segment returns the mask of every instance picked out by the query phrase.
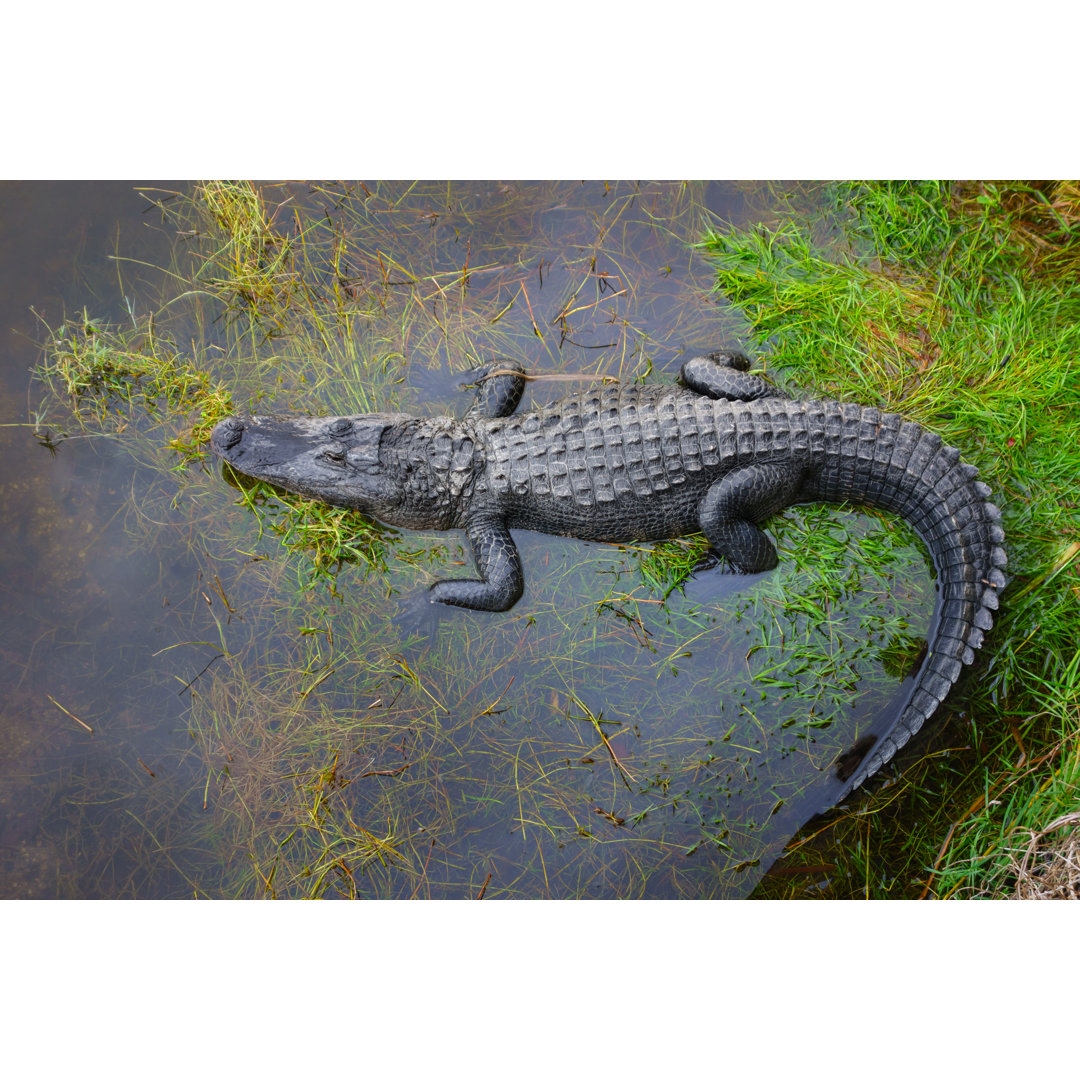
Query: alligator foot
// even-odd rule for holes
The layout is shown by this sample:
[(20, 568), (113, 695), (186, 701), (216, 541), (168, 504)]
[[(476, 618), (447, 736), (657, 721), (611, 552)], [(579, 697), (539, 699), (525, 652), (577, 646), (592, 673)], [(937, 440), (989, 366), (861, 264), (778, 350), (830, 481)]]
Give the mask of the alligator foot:
[(838, 756), (833, 764), (836, 778), (842, 781), (850, 779), (871, 749), (877, 741), (877, 736), (870, 734), (858, 739), (853, 745)]
[(691, 577), (715, 570), (723, 574), (739, 573), (735, 566), (719, 552), (709, 548), (698, 560), (691, 569), (690, 573)]
[(450, 579), (438, 581), (431, 587), (430, 598), (441, 605), (451, 605), (477, 610), (499, 612), (508, 610), (521, 597), (524, 586), (523, 570), (519, 553), (509, 531), (502, 520), (490, 514), (478, 514), (468, 521), (466, 530), (480, 578)]
[(436, 601), (432, 596), (430, 587), (423, 587), (398, 597), (394, 621), (404, 639), (421, 639), (430, 642), (434, 641), (440, 622), (449, 613), (447, 606)]
[(801, 473), (789, 465), (770, 463), (749, 465), (730, 472), (711, 486), (698, 507), (699, 523), (712, 548), (727, 558), (739, 573), (756, 573), (772, 570), (779, 564), (775, 547), (756, 523), (772, 515), (792, 502), (800, 482)]
[(524, 369), (514, 360), (497, 359), (472, 369), (467, 374), (467, 381), (459, 385), (462, 390), (476, 387), (476, 398), (466, 415), (472, 417), (494, 419), (511, 415), (519, 405), (525, 386)]
[(682, 384), (695, 392), (711, 398), (736, 401), (751, 401), (766, 397), (783, 396), (779, 389), (760, 376), (749, 374), (750, 360), (743, 354), (733, 351), (721, 351), (688, 360), (682, 365), (679, 378)]
[(709, 549), (697, 562), (681, 586), (684, 597), (692, 603), (702, 605), (713, 605), (753, 587), (765, 575), (758, 573), (745, 573), (722, 554)]

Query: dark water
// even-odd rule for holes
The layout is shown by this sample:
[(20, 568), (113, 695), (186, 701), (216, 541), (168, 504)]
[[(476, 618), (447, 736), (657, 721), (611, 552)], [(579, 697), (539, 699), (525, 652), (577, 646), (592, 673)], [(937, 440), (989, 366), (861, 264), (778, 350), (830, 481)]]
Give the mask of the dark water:
[[(749, 582), (703, 576), (662, 605), (640, 578), (636, 553), (522, 534), (527, 594), (515, 611), (497, 617), (453, 612), (427, 640), (375, 622), (387, 599), (383, 579), (346, 568), (326, 602), (294, 590), (305, 556), (283, 550), (210, 465), (175, 476), (134, 459), (123, 434), (69, 438), (54, 451), (39, 444), (33, 425), (41, 394), (30, 381), (45, 323), (53, 326), (85, 306), (101, 320), (122, 323), (149, 304), (175, 239), (130, 182), (101, 184), (7, 184), (0, 187), (0, 300), (8, 333), (2, 355), (3, 547), (0, 553), (0, 895), (11, 897), (165, 897), (304, 893), (302, 858), (288, 887), (270, 873), (303, 820), (296, 801), (316, 783), (348, 785), (334, 827), (349, 836), (385, 833), (396, 855), (372, 858), (348, 885), (364, 896), (470, 896), (486, 881), (490, 896), (746, 896), (784, 843), (816, 808), (814, 786), (844, 742), (890, 698), (886, 680), (876, 695), (855, 695), (883, 643), (849, 662), (832, 651), (859, 623), (843, 613), (816, 635), (814, 671), (795, 672), (766, 626), (788, 642), (807, 631), (807, 614), (792, 609), (790, 589), (806, 590), (793, 568)], [(587, 226), (612, 205), (604, 185), (553, 191), (550, 207), (489, 226), (483, 213), (515, 195), (496, 185), (456, 185), (453, 196), (470, 210), (437, 256), (447, 268), (498, 260), (545, 228), (553, 249), (529, 286), (533, 308), (517, 303), (498, 326), (540, 368), (570, 351), (588, 360), (650, 334), (653, 372), (673, 370), (690, 351), (726, 343), (731, 324), (709, 291), (709, 272), (680, 242), (651, 227), (626, 237), (627, 250), (651, 268), (621, 330), (614, 316), (589, 314), (557, 356), (538, 353), (530, 323), (551, 326), (589, 252)], [(441, 345), (426, 340), (405, 358), (408, 405), (421, 410), (462, 407)], [(790, 721), (829, 713), (814, 685), (831, 679), (841, 697), (850, 686), (850, 715), (826, 734)], [(436, 577), (468, 564), (457, 536), (416, 539)], [(743, 214), (743, 190), (714, 184), (705, 195), (709, 210), (731, 220)], [(286, 398), (284, 408), (335, 410), (332, 387)], [(839, 514), (838, 552), (880, 524)], [(341, 728), (341, 743), (302, 738), (330, 715)], [(928, 602), (924, 580), (896, 593), (914, 613)], [(409, 243), (389, 231), (382, 246), (407, 260)], [(425, 581), (392, 562), (387, 580)], [(387, 659), (384, 673), (356, 673), (379, 654)], [(565, 392), (559, 385), (529, 391), (537, 401)], [(797, 546), (799, 516), (779, 532)], [(263, 383), (236, 382), (237, 394), (261, 393)], [(273, 674), (291, 665), (296, 684)]]
[[(145, 696), (152, 642), (160, 641), (171, 609), (162, 607), (166, 594), (182, 592), (186, 568), (139, 557), (127, 533), (128, 515), (146, 481), (134, 473), (130, 459), (103, 438), (72, 438), (54, 454), (35, 438), (33, 423), (41, 395), (30, 379), (46, 330), (85, 306), (106, 319), (124, 317), (124, 295), (138, 288), (141, 267), (113, 259), (162, 260), (168, 244), (131, 182), (59, 183), (0, 184), (0, 300), (4, 333), (0, 364), (2, 387), (0, 502), (3, 524), (0, 567), (0, 683), (4, 688), (0, 726), (0, 892), (9, 898), (137, 895), (139, 874), (129, 853), (111, 867), (107, 880), (87, 880), (80, 871), (83, 851), (113, 848), (145, 806), (140, 776), (153, 783), (140, 761), (154, 762), (174, 737), (184, 706), (174, 692), (157, 694), (150, 707)], [(126, 773), (132, 782), (127, 793), (117, 795), (115, 777)], [(95, 786), (98, 776), (109, 776), (109, 784)]]

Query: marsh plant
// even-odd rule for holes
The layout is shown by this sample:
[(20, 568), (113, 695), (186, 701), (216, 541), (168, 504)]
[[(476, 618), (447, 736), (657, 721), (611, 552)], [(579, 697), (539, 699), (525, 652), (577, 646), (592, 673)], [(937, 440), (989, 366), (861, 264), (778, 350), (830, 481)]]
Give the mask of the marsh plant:
[[(844, 811), (797, 842), (792, 862), (820, 863), (820, 847), (844, 835), (848, 872), (866, 895), (988, 895), (1006, 887), (1017, 848), (1075, 802), (1078, 683), (1073, 651), (1080, 587), (1077, 576), (1078, 520), (1075, 485), (1080, 465), (1080, 360), (1080, 287), (1075, 274), (1080, 238), (1080, 191), (1074, 183), (912, 183), (840, 184), (829, 188), (838, 228), (825, 228), (783, 208), (800, 206), (801, 192), (779, 191), (768, 227), (711, 232), (702, 245), (716, 260), (718, 287), (745, 315), (748, 336), (767, 350), (777, 368), (794, 381), (834, 395), (902, 412), (961, 446), (1001, 498), (1013, 577), (984, 665), (939, 719), (937, 781), (917, 762), (902, 774), (911, 797), (900, 799), (892, 788)], [(769, 895), (791, 894), (770, 885)]]
[[(120, 263), (128, 322), (105, 325), (89, 312), (51, 329), (39, 376), (49, 392), (38, 435), (53, 444), (92, 431), (136, 463), (127, 528), (133, 552), (195, 568), (175, 640), (153, 660), (179, 687), (183, 709), (172, 777), (110, 846), (78, 853), (102, 881), (137, 863), (120, 890), (198, 896), (524, 897), (805, 895), (856, 896), (966, 895), (1000, 888), (1026, 828), (1060, 815), (1076, 770), (1075, 564), (1077, 448), (1076, 189), (1069, 186), (882, 184), (710, 188), (699, 184), (202, 184), (181, 192), (143, 191), (175, 254), (157, 275)], [(688, 354), (721, 344), (742, 345), (761, 369), (800, 394), (827, 394), (906, 413), (962, 448), (1001, 497), (1015, 580), (979, 669), (918, 741), (849, 804), (811, 822), (814, 783), (893, 695), (923, 649), (934, 587), (920, 542), (897, 519), (847, 508), (792, 507), (770, 524), (782, 556), (775, 574), (743, 585), (693, 570), (704, 551), (700, 537), (639, 549), (525, 537), (526, 597), (503, 616), (457, 611), (420, 626), (401, 619), (400, 600), (469, 560), (458, 534), (398, 533), (353, 514), (220, 474), (206, 455), (208, 429), (229, 412), (465, 411), (469, 397), (456, 388), (473, 365), (501, 355), (554, 379), (530, 383), (531, 401), (550, 400), (581, 379), (669, 378)], [(59, 829), (87, 829), (87, 800), (125, 777), (72, 777)]]

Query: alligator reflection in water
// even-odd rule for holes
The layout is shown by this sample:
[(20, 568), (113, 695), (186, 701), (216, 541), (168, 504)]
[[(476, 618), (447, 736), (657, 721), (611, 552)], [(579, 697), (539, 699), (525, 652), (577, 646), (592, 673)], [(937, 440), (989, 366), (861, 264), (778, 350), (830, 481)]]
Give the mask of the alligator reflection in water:
[(684, 363), (679, 386), (618, 386), (580, 392), (533, 412), (515, 415), (524, 380), (515, 366), (489, 365), (478, 371), (478, 401), (463, 420), (383, 414), (317, 419), (229, 418), (215, 429), (211, 446), (238, 472), (317, 499), (358, 509), (396, 527), (466, 530), (480, 577), (436, 582), (427, 600), (479, 610), (504, 611), (523, 594), (523, 565), (509, 530), (519, 528), (604, 542), (654, 541), (703, 531), (715, 556), (739, 574), (761, 573), (777, 566), (776, 550), (757, 524), (793, 502), (862, 502), (902, 514), (927, 542), (941, 585), (926, 657), (893, 706), (844, 754), (818, 788), (819, 812), (841, 800), (890, 759), (934, 712), (990, 628), (1005, 565), (1000, 514), (974, 470), (936, 436), (896, 415), (829, 401), (794, 402), (754, 374), (740, 354), (718, 353)]

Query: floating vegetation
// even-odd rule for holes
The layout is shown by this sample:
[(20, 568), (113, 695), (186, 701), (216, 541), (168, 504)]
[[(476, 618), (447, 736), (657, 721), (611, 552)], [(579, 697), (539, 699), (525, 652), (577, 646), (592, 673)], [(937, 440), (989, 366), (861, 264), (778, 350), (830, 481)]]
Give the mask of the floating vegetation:
[(166, 334), (156, 331), (152, 318), (133, 319), (133, 329), (98, 326), (84, 311), (82, 318), (61, 325), (52, 337), (47, 358), (37, 374), (57, 397), (66, 396), (75, 417), (84, 428), (120, 435), (135, 421), (137, 432), (144, 429), (146, 421), (181, 426), (182, 431), (166, 443), (179, 456), (179, 466), (201, 458), (212, 427), (235, 409), (221, 381), (214, 381), (208, 371), (195, 367)]

